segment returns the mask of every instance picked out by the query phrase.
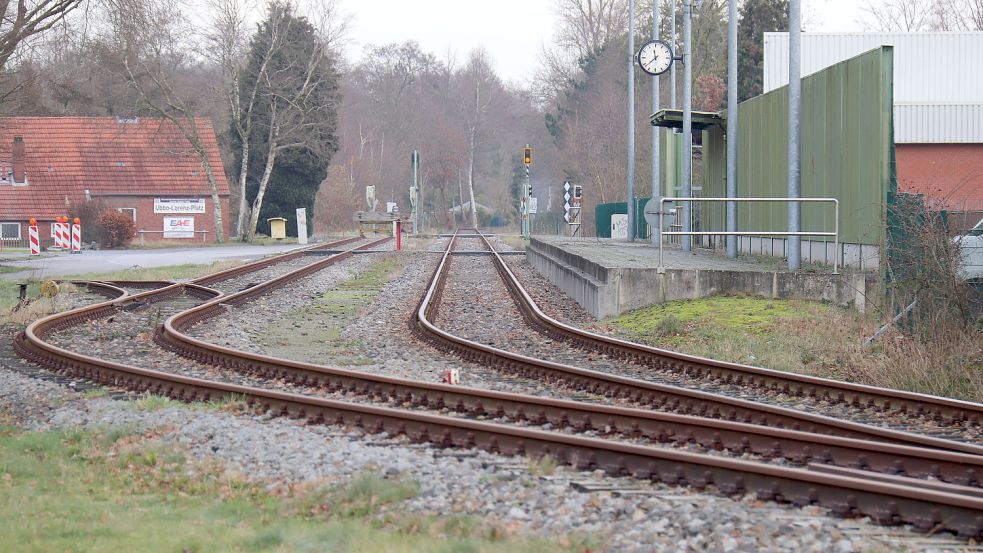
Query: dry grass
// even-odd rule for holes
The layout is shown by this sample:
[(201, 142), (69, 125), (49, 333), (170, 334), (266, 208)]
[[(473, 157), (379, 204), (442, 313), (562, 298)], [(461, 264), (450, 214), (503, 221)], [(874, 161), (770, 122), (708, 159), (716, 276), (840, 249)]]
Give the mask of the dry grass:
[(973, 329), (947, 336), (946, 340), (924, 341), (892, 329), (869, 347), (863, 341), (878, 329), (880, 322), (855, 311), (815, 302), (776, 300), (740, 297), (719, 297), (670, 303), (638, 310), (604, 322), (601, 326), (634, 340), (682, 352), (715, 359), (807, 374), (823, 377), (983, 402), (983, 330)]

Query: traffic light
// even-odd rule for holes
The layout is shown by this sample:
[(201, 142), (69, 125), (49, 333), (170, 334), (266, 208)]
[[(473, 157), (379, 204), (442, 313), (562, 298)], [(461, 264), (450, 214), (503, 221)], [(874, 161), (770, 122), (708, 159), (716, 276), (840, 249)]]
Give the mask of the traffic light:
[(532, 149), (530, 145), (526, 145), (523, 150), (523, 162), (528, 168), (532, 163)]

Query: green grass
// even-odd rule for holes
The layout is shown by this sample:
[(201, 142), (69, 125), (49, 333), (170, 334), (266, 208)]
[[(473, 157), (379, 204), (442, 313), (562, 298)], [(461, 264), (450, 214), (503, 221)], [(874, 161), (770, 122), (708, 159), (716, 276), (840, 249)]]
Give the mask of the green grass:
[(830, 310), (828, 305), (801, 301), (767, 300), (749, 297), (708, 297), (703, 299), (676, 301), (635, 310), (606, 322), (636, 337), (650, 341), (655, 340), (665, 345), (690, 347), (729, 337), (748, 339), (755, 336), (768, 338), (783, 321), (807, 318), (812, 314), (821, 316)]
[(637, 310), (597, 323), (600, 330), (611, 330), (632, 340), (703, 357), (868, 384), (977, 401), (983, 400), (983, 357), (980, 353), (981, 331), (969, 331), (946, 343), (925, 343), (893, 331), (872, 346), (862, 344), (879, 327), (879, 322), (856, 311), (818, 302), (741, 297), (708, 297), (700, 299), (670, 302)]
[(7, 273), (21, 272), (22, 271), (29, 270), (29, 268), (23, 267), (14, 266), (0, 265), (0, 274)]
[(284, 498), (265, 491), (263, 486), (226, 473), (213, 463), (191, 464), (179, 450), (152, 433), (134, 435), (125, 431), (83, 432), (21, 432), (9, 427), (0, 427), (0, 521), (0, 542), (4, 551), (21, 552), (75, 551), (245, 551), (448, 552), (543, 552), (576, 550), (569, 539), (566, 544), (506, 537), (511, 531), (470, 517), (433, 518), (400, 512), (401, 501), (418, 493), (415, 482), (388, 479), (367, 472), (348, 483), (292, 491)]
[(355, 277), (341, 282), (332, 290), (320, 294), (304, 308), (290, 313), (261, 329), (257, 334), (257, 339), (270, 353), (290, 358), (320, 362), (330, 362), (337, 365), (354, 366), (372, 364), (372, 360), (359, 356), (357, 342), (342, 337), (343, 331), (373, 299), (391, 278), (403, 268), (405, 261), (396, 256), (387, 256), (375, 261)]
[(153, 412), (174, 407), (184, 406), (191, 409), (206, 411), (207, 410), (235, 412), (245, 411), (247, 405), (246, 400), (241, 396), (236, 395), (228, 396), (215, 400), (211, 400), (207, 402), (196, 402), (188, 404), (162, 395), (149, 394), (133, 402), (133, 407), (139, 411)]

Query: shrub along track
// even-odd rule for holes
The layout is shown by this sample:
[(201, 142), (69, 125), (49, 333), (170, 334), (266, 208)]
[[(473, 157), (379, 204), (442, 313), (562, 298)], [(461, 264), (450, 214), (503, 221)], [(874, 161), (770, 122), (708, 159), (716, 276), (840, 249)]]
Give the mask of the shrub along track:
[[(763, 499), (827, 506), (840, 516), (868, 515), (885, 524), (910, 523), (924, 531), (949, 530), (970, 538), (983, 536), (983, 502), (978, 489), (888, 475), (855, 477), (689, 452), (386, 407), (326, 399), (164, 373), (77, 353), (51, 344), (44, 338), (53, 332), (93, 318), (104, 317), (134, 301), (148, 301), (190, 291), (207, 296), (201, 285), (209, 276), (187, 285), (178, 285), (41, 319), (28, 327), (15, 344), (22, 355), (37, 362), (90, 379), (187, 400), (207, 400), (232, 395), (245, 396), (249, 402), (281, 415), (354, 425), (373, 432), (408, 435), (411, 439), (446, 446), (479, 447), (492, 451), (552, 457), (577, 466), (703, 488), (711, 485), (724, 494), (755, 492)], [(684, 440), (709, 434), (711, 443), (741, 451), (749, 448), (789, 457), (790, 444), (798, 443), (804, 460), (819, 459), (866, 467), (900, 458), (904, 474), (943, 475), (944, 480), (978, 486), (975, 476), (980, 460), (970, 455), (937, 450), (925, 451), (887, 444), (872, 446), (858, 441), (771, 428), (752, 428), (737, 422), (700, 421), (691, 417), (415, 382), (274, 359), (194, 342), (179, 330), (225, 310), (220, 306), (244, 301), (313, 272), (334, 260), (352, 255), (349, 251), (226, 296), (219, 297), (169, 318), (157, 333), (159, 341), (202, 361), (304, 382), (313, 381), (377, 396), (402, 398), (417, 404), (481, 411), (510, 411), (517, 418), (551, 419), (587, 427), (601, 424), (630, 434), (645, 433), (657, 439), (681, 436)], [(434, 281), (418, 310), (423, 315), (431, 306), (454, 244), (453, 238), (435, 273)], [(873, 433), (881, 440), (923, 439), (849, 424), (832, 426)], [(963, 446), (938, 440), (930, 444), (943, 449), (958, 449)], [(822, 421), (806, 418), (813, 427)]]

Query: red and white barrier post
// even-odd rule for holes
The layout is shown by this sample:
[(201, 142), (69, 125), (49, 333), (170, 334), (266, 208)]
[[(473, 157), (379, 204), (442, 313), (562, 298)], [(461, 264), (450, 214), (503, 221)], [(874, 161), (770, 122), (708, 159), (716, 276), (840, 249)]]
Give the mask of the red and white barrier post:
[(63, 230), (62, 218), (57, 216), (55, 221), (52, 225), (54, 237), (54, 247), (60, 249), (67, 249), (66, 241)]
[(70, 228), (67, 216), (63, 216), (61, 219), (61, 230), (62, 248), (67, 251), (70, 250)]
[(453, 368), (455, 369), (446, 369), (444, 376), (444, 383), (449, 384), (456, 385), (460, 383), (460, 376), (459, 369)]
[(393, 230), (395, 238), (396, 243), (395, 250), (397, 251), (401, 251), (401, 220), (397, 219), (393, 221)]
[(75, 218), (71, 227), (71, 253), (81, 253), (81, 227), (79, 218)]
[(29, 230), (30, 254), (33, 255), (40, 255), (40, 244), (38, 227), (36, 220), (32, 218), (29, 222), (28, 232)]

